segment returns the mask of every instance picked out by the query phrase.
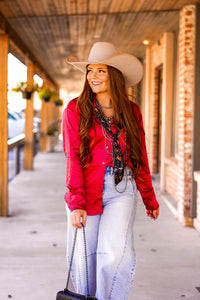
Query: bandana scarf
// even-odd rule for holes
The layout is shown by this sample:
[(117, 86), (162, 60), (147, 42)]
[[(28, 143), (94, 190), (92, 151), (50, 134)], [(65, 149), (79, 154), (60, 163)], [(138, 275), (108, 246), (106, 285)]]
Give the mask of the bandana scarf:
[(95, 114), (98, 120), (100, 121), (103, 128), (110, 136), (112, 140), (112, 149), (113, 161), (113, 165), (114, 181), (116, 186), (123, 178), (124, 172), (124, 165), (123, 158), (119, 142), (118, 133), (118, 131), (115, 133), (112, 132), (108, 123), (105, 116), (102, 111), (99, 107), (95, 106)]

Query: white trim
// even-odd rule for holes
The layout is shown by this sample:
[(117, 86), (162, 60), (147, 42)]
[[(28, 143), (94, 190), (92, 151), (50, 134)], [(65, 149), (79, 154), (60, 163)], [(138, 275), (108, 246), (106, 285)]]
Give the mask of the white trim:
[(177, 210), (171, 203), (167, 198), (166, 196), (161, 194), (161, 197), (162, 199), (165, 203), (169, 209), (176, 218), (178, 218), (178, 211)]

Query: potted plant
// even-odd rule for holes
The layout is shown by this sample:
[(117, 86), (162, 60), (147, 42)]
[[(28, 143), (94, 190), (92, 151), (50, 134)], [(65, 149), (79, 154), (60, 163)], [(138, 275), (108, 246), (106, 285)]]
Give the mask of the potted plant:
[(57, 143), (58, 139), (59, 132), (58, 131), (55, 127), (49, 127), (47, 133), (47, 152), (49, 152), (50, 150), (50, 152), (54, 151), (54, 149)]
[(29, 100), (27, 99), (31, 99), (32, 93), (34, 93), (34, 92), (39, 90), (39, 88), (38, 84), (33, 81), (32, 81), (28, 83), (27, 82), (23, 82), (17, 83), (16, 87), (12, 89), (13, 91), (18, 92), (22, 92), (22, 94), (23, 98)]
[(59, 98), (55, 100), (54, 99), (55, 106), (62, 106), (63, 104), (63, 100)]
[(51, 90), (50, 90), (48, 86), (42, 86), (39, 92), (39, 96), (41, 100), (42, 98), (44, 102), (49, 102), (51, 97), (53, 96), (54, 92)]

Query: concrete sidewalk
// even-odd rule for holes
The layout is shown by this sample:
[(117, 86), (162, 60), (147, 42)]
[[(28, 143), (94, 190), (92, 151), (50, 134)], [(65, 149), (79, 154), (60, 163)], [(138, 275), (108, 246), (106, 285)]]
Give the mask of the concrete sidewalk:
[[(65, 251), (66, 241), (66, 223), (65, 206), (63, 197), (65, 192), (65, 159), (62, 151), (45, 154), (39, 153), (34, 161), (35, 171), (22, 171), (9, 185), (9, 204), (10, 218), (0, 218), (0, 300), (5, 300), (9, 298), (17, 300), (55, 300), (56, 292), (64, 287), (66, 279)], [(160, 197), (156, 181), (155, 186), (161, 207), (161, 216), (156, 222), (152, 221), (145, 216), (145, 208), (139, 199), (135, 225), (135, 244), (137, 255), (137, 268), (135, 280), (128, 300), (153, 300), (200, 299), (200, 293), (196, 287), (200, 287), (200, 234), (194, 229), (182, 227), (174, 218)]]

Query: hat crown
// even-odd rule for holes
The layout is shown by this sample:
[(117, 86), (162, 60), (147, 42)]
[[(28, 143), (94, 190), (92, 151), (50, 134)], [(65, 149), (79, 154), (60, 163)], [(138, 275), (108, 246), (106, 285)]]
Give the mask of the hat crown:
[(113, 44), (106, 42), (96, 42), (91, 49), (90, 54), (89, 52), (88, 62), (93, 63), (101, 62), (119, 53), (116, 48), (115, 48)]

